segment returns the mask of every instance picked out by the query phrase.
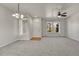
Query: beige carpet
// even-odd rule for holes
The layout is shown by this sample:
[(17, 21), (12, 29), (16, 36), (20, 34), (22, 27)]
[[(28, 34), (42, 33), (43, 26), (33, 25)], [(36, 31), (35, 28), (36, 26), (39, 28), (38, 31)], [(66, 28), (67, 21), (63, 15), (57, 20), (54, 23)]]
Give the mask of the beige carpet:
[(76, 40), (69, 39), (62, 37), (44, 37), (46, 38), (42, 38), (42, 40), (38, 41), (34, 41), (28, 40), (30, 41), (25, 40), (27, 41), (22, 41), (20, 40), (8, 45), (4, 47), (0, 48), (0, 55), (3, 56), (70, 56), (75, 55), (73, 56), (78, 55), (79, 57), (79, 42), (75, 41)]

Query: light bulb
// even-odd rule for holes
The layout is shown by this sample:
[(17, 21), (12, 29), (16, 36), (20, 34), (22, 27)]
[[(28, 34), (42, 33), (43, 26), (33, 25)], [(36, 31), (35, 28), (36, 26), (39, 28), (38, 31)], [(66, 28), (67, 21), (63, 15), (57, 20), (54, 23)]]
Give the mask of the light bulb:
[(62, 16), (57, 16), (60, 18)]
[(23, 19), (24, 17), (24, 15), (19, 16)]
[(22, 14), (16, 13), (11, 16), (13, 16), (17, 18), (19, 18), (23, 19), (24, 17), (24, 15)]
[(14, 14), (17, 16), (20, 14), (16, 13)]
[(14, 17), (19, 18), (20, 15), (17, 13), (15, 13), (16, 16)]
[(19, 15), (16, 15), (16, 18), (19, 18)]
[(13, 16), (17, 18), (20, 16), (18, 15), (20, 14), (16, 13), (11, 16)]
[(15, 17), (17, 15), (13, 14), (11, 15)]

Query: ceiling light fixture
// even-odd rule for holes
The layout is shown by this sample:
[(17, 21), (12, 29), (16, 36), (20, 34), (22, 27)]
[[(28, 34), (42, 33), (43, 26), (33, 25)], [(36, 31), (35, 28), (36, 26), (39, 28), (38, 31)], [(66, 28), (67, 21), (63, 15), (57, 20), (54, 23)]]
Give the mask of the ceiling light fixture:
[(58, 9), (57, 17), (59, 17), (60, 19), (61, 15), (61, 11), (62, 10)]
[(63, 12), (59, 9), (58, 15), (59, 19), (61, 17), (66, 17), (67, 16), (67, 12)]
[(20, 4), (18, 2), (18, 9), (16, 13), (12, 14), (12, 16), (18, 19), (23, 19), (24, 17), (24, 15), (20, 13)]

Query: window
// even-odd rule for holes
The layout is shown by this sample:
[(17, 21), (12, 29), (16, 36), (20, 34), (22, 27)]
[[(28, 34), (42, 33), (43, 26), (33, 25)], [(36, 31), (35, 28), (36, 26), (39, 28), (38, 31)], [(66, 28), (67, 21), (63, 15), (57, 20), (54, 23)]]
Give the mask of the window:
[(59, 22), (47, 22), (47, 32), (57, 32), (55, 33), (59, 32), (59, 25), (60, 27)]

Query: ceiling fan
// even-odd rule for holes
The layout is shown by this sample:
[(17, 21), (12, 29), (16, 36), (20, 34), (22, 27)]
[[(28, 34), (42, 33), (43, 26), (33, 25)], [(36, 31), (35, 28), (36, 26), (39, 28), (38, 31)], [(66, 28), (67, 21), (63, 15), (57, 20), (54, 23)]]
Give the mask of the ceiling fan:
[(66, 17), (67, 16), (67, 12), (61, 12), (59, 9), (58, 16), (59, 17)]

